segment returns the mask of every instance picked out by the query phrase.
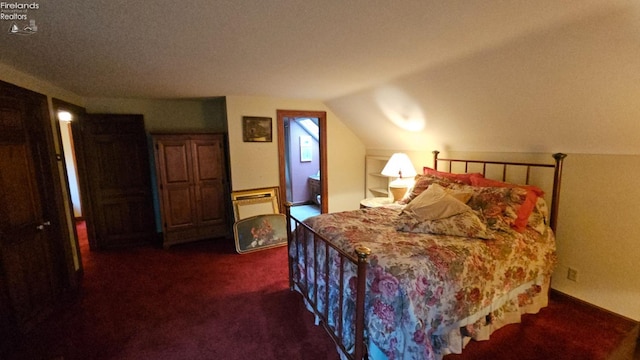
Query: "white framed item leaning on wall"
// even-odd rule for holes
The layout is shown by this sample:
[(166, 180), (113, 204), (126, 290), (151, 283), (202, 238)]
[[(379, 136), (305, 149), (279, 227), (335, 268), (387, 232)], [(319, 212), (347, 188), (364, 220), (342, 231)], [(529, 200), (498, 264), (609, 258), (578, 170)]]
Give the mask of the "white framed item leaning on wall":
[(232, 198), (235, 221), (234, 226), (234, 237), (236, 250), (239, 254), (285, 245), (287, 240), (286, 235), (286, 217), (279, 210), (279, 187), (270, 187), (237, 191), (232, 192)]

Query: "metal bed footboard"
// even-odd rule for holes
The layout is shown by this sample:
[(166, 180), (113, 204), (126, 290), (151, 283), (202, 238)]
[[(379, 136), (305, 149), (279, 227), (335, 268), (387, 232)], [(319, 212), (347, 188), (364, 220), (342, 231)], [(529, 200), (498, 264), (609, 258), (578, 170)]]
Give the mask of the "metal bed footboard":
[[(290, 211), (291, 203), (286, 203), (285, 208), (287, 217), (288, 241), (288, 261), (290, 289), (293, 290), (297, 288), (321, 324), (329, 334), (345, 357), (354, 360), (360, 360), (365, 359), (366, 351), (364, 336), (364, 324), (367, 264), (370, 251), (367, 247), (357, 248), (353, 254), (349, 254), (338, 248), (308, 226), (291, 215)], [(329, 263), (334, 258), (330, 256), (330, 249), (335, 251), (338, 256), (339, 279), (338, 290), (339, 294), (338, 317), (332, 327), (329, 318), (329, 304), (325, 303), (324, 309), (320, 309), (319, 302), (321, 296), (329, 300), (330, 282), (329, 278), (331, 267)], [(345, 313), (344, 300), (345, 288), (351, 285), (349, 280), (345, 281), (345, 270), (349, 263), (356, 267), (355, 324), (350, 323), (342, 317)], [(323, 278), (325, 285), (324, 294), (320, 294), (317, 286), (309, 283), (309, 276), (294, 277), (294, 267), (299, 265), (300, 260), (305, 264), (313, 264), (314, 279)], [(345, 334), (347, 327), (355, 327), (353, 349), (348, 349), (345, 343)], [(310, 253), (305, 249), (309, 245), (313, 246), (312, 258), (308, 258)], [(319, 260), (318, 251), (325, 251), (324, 260)], [(319, 261), (324, 261), (323, 267), (319, 266)], [(303, 255), (304, 259), (299, 259), (299, 255)], [(313, 285), (313, 291), (309, 291), (311, 285)], [(302, 271), (307, 272), (306, 266)], [(291, 246), (295, 246), (293, 252)], [(308, 244), (309, 240), (313, 244)], [(305, 248), (301, 251), (301, 246)]]

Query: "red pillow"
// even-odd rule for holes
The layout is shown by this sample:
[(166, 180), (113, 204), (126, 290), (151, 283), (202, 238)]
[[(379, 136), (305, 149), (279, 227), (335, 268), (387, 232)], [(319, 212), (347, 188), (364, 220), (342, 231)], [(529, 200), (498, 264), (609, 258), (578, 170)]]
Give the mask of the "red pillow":
[(423, 167), (423, 174), (432, 175), (441, 177), (457, 181), (471, 186), (471, 178), (475, 176), (482, 178), (484, 176), (480, 173), (469, 173), (457, 174), (446, 172), (438, 171), (434, 169), (427, 167)]
[(538, 197), (542, 197), (545, 192), (538, 187), (531, 185), (520, 185), (508, 183), (476, 176), (471, 176), (470, 182), (473, 186), (490, 187), (519, 187), (527, 190), (527, 195), (525, 200), (518, 210), (517, 213), (517, 218), (513, 225), (514, 229), (519, 232), (523, 232), (528, 223), (528, 219), (532, 212), (536, 204)]

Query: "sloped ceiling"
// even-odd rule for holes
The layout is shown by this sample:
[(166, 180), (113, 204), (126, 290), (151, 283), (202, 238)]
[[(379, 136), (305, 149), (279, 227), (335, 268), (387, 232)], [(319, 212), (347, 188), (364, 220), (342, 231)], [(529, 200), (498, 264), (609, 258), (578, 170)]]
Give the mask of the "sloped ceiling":
[[(478, 1), (455, 0), (377, 1), (246, 1), (166, 1), (141, 2), (123, 1), (40, 0), (38, 9), (27, 11), (38, 27), (36, 34), (19, 36), (3, 30), (0, 36), (0, 62), (86, 97), (145, 98), (173, 99), (239, 95), (313, 99), (324, 101), (370, 148), (415, 150), (454, 147), (459, 150), (520, 151), (555, 151), (560, 144), (563, 151), (607, 153), (640, 153), (636, 139), (640, 131), (639, 87), (640, 67), (640, 15), (633, 1), (600, 0)], [(421, 129), (403, 130), (397, 125), (417, 125)], [(2, 28), (8, 29), (12, 21), (1, 21)]]
[[(421, 150), (450, 148), (461, 151), (564, 152), (599, 154), (640, 154), (640, 11), (618, 11), (575, 21), (523, 36), (506, 43), (436, 65), (358, 92), (327, 101), (331, 108), (349, 121), (350, 126), (362, 137), (369, 148)], [(401, 130), (402, 125), (420, 127), (419, 131)]]

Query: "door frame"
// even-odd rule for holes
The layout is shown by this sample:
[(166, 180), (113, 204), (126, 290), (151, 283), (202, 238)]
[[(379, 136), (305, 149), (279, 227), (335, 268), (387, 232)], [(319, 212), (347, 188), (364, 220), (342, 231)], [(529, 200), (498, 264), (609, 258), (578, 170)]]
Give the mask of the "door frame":
[(82, 214), (85, 221), (87, 240), (90, 250), (98, 250), (94, 222), (95, 221), (92, 210), (90, 198), (91, 194), (88, 183), (86, 165), (86, 158), (84, 150), (84, 140), (82, 134), (83, 119), (87, 116), (86, 110), (81, 113), (77, 114), (79, 118), (71, 122), (72, 136), (73, 143), (76, 159), (76, 170), (78, 173), (78, 184), (80, 195)]
[[(71, 135), (74, 136), (74, 121), (80, 121), (81, 117), (86, 113), (86, 109), (82, 107), (72, 104), (56, 98), (52, 98), (52, 104), (54, 120), (60, 152), (57, 156), (62, 163), (64, 180), (67, 187), (67, 201), (71, 210), (71, 216), (74, 246), (74, 252), (77, 259), (77, 279), (81, 278), (84, 273), (83, 265), (79, 242), (79, 239), (75, 222), (75, 217), (73, 211), (73, 204), (70, 193), (66, 162), (67, 160), (65, 156), (63, 147), (60, 121), (57, 116), (59, 111), (67, 111), (76, 117), (70, 125), (71, 129)], [(76, 159), (76, 170), (78, 174), (78, 190), (81, 201), (81, 207), (83, 212), (82, 217), (85, 221), (92, 221), (92, 219), (86, 219), (84, 212), (84, 205), (82, 202), (86, 191), (82, 183), (84, 177), (78, 168), (78, 162)], [(77, 155), (76, 143), (72, 137), (72, 149)]]
[(320, 186), (321, 198), (322, 200), (320, 205), (321, 213), (328, 213), (328, 190), (327, 155), (327, 136), (326, 115), (326, 111), (289, 110), (277, 110), (277, 124), (278, 146), (279, 176), (279, 182), (281, 201), (281, 208), (288, 199), (286, 197), (286, 177), (285, 148), (285, 118), (297, 118), (306, 117), (318, 119), (319, 130)]

